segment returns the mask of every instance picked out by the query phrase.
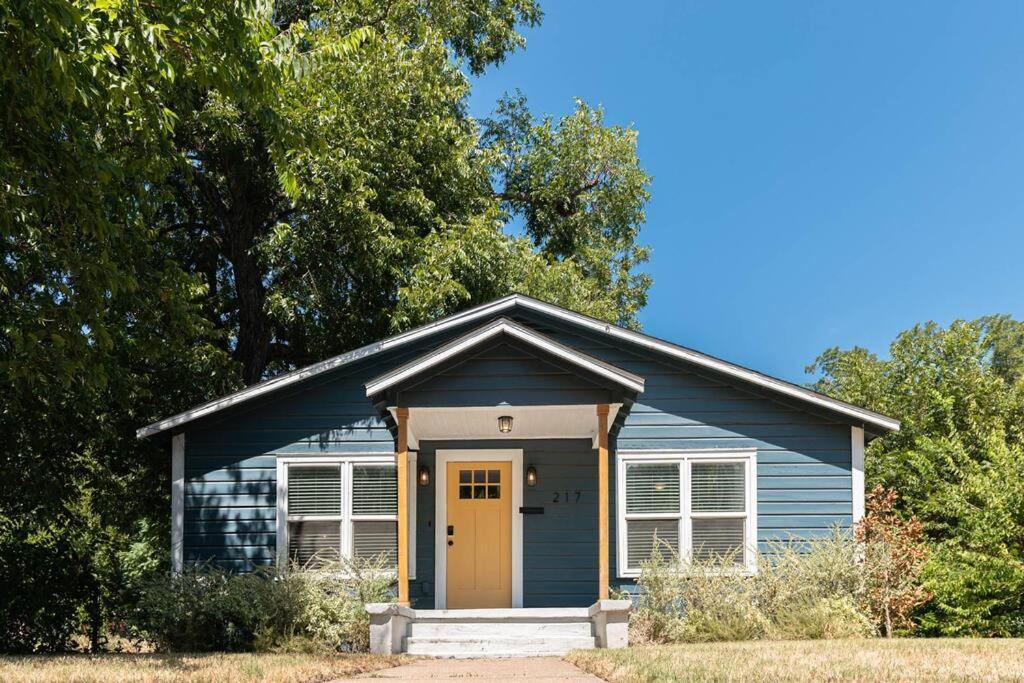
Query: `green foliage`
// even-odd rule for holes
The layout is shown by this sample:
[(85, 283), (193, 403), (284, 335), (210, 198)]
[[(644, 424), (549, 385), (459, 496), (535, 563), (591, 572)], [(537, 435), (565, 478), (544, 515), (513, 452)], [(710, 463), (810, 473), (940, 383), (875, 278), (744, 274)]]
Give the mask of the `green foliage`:
[(603, 110), (593, 109), (577, 98), (575, 111), (557, 122), (548, 116), (536, 122), (527, 107), (525, 97), (519, 94), (500, 100), (495, 117), (484, 122), (484, 140), (492, 173), (500, 178), (503, 186), (498, 196), (506, 213), (522, 218), (524, 231), (543, 255), (554, 261), (573, 261), (585, 277), (608, 291), (620, 324), (637, 326), (635, 315), (646, 302), (646, 291), (651, 283), (649, 276), (633, 273), (634, 268), (648, 259), (649, 250), (636, 244), (639, 228), (645, 219), (644, 210), (651, 178), (640, 168), (636, 154), (637, 131), (603, 124)]
[(630, 624), (630, 641), (636, 643), (704, 642), (764, 639), (801, 639), (863, 637), (873, 634), (873, 627), (862, 606), (864, 591), (863, 571), (858, 560), (858, 547), (848, 535), (837, 530), (830, 538), (807, 541), (772, 542), (766, 551), (757, 555), (757, 572), (751, 575), (739, 571), (723, 570), (721, 560), (687, 560), (664, 548), (642, 566), (637, 603)]
[(866, 473), (869, 484), (881, 484), (900, 492), (902, 511), (920, 519), (932, 553), (924, 569), (925, 588), (935, 597), (916, 615), (924, 633), (958, 635), (1004, 635), (1024, 633), (1024, 570), (1024, 485), (1021, 478), (1024, 407), (1024, 324), (1005, 316), (988, 316), (972, 322), (956, 321), (946, 329), (930, 322), (901, 333), (890, 347), (890, 359), (883, 360), (863, 349), (829, 349), (808, 370), (822, 374), (815, 388), (901, 419), (901, 431), (874, 440), (866, 449)]
[(238, 575), (212, 567), (190, 567), (177, 576), (164, 576), (144, 586), (140, 600), (130, 619), (133, 633), (153, 643), (163, 650), (176, 651), (258, 650), (265, 651), (366, 651), (369, 645), (369, 620), (364, 603), (385, 601), (393, 597), (393, 576), (384, 569), (386, 563), (382, 560), (349, 562), (312, 571), (303, 571), (296, 567), (283, 571), (269, 569)]
[[(242, 366), (242, 381), (250, 383), (515, 290), (558, 299), (602, 318), (635, 326), (651, 280), (635, 270), (647, 259), (647, 250), (635, 244), (650, 181), (638, 164), (635, 131), (603, 125), (602, 113), (579, 102), (574, 113), (561, 119), (534, 121), (521, 100), (499, 104), (499, 117), (479, 123), (466, 114), (471, 84), (462, 67), (478, 73), (523, 44), (516, 23), (535, 24), (540, 14), (532, 0), (402, 0), (388, 3), (338, 0), (286, 15), (308, 17), (301, 35), (307, 53), (324, 55), (297, 77), (277, 83), (273, 106), (247, 99), (190, 94), (198, 106), (178, 127), (177, 145), (193, 162), (187, 173), (171, 174), (172, 191), (162, 212), (168, 246), (177, 261), (206, 281), (209, 321), (235, 342), (230, 353)], [(331, 50), (368, 26), (372, 31), (355, 50)], [(520, 219), (529, 223), (529, 240), (511, 235)], [(521, 128), (510, 125), (510, 106)]]
[(96, 588), (83, 568), (84, 562), (76, 548), (65, 540), (60, 529), (41, 527), (11, 520), (3, 522), (0, 532), (0, 585), (4, 586), (3, 611), (0, 620), (0, 638), (3, 642), (3, 651), (15, 653), (63, 651), (70, 646), (71, 638), (81, 627), (80, 607), (88, 602), (91, 592)]
[[(0, 418), (0, 545), (25, 548), (5, 554), (0, 619), (24, 636), (2, 639), (0, 649), (57, 649), (66, 645), (66, 630), (88, 627), (94, 645), (117, 592), (118, 558), (137, 519), (165, 506), (164, 473), (134, 442), (132, 431), (140, 422), (234, 385), (225, 357), (211, 342), (210, 330), (194, 302), (201, 284), (154, 247), (153, 215), (167, 173), (185, 160), (172, 152), (172, 133), (180, 117), (175, 85), (182, 80), (208, 88), (238, 90), (234, 78), (243, 63), (262, 63), (271, 24), (262, 2), (210, 6), (201, 2), (68, 2), (64, 0), (19, 0), (0, 6), (0, 83), (3, 90), (0, 140), (0, 394), (4, 397)], [(48, 576), (51, 605), (40, 613), (32, 603), (41, 593), (35, 582)]]
[(927, 632), (953, 636), (973, 635), (1016, 637), (1024, 636), (1024, 473), (1024, 452), (1018, 444), (1010, 445), (994, 437), (985, 461), (969, 463), (962, 472), (960, 484), (943, 491), (940, 502), (958, 523), (954, 535), (935, 544), (931, 561), (925, 567), (925, 584), (935, 595), (932, 608), (921, 616), (922, 626)]

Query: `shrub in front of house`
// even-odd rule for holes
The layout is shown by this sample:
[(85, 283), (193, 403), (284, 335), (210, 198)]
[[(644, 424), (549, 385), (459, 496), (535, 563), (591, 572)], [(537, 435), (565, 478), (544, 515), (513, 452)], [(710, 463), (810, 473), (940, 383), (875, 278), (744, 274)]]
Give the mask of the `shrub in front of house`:
[(364, 603), (389, 601), (393, 598), (393, 573), (385, 570), (386, 561), (382, 558), (374, 561), (350, 561), (321, 565), (315, 569), (292, 567), (285, 571), (268, 568), (245, 574), (236, 574), (211, 566), (188, 568), (180, 574), (165, 577), (146, 586), (129, 624), (133, 633), (164, 651), (364, 651), (368, 649), (369, 623)]
[(734, 640), (835, 638), (866, 636), (873, 634), (872, 624), (863, 607), (864, 587), (863, 569), (859, 564), (858, 547), (848, 533), (836, 530), (830, 537), (808, 541), (771, 543), (756, 557), (757, 571), (753, 573), (742, 571), (732, 557), (682, 558), (664, 545), (643, 565), (635, 609), (630, 626), (630, 640), (634, 643), (702, 642)]

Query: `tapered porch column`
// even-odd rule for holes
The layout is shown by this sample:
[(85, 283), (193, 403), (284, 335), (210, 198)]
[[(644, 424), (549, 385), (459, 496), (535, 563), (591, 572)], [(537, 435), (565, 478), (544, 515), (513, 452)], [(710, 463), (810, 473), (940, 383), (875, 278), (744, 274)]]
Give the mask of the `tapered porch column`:
[(598, 506), (599, 518), (598, 522), (599, 544), (599, 600), (605, 600), (609, 598), (609, 479), (608, 426), (609, 404), (598, 404), (597, 408), (598, 436)]
[(408, 488), (408, 425), (409, 409), (405, 407), (397, 407), (395, 413), (397, 424), (397, 442), (396, 457), (397, 479), (398, 517), (397, 543), (398, 547), (397, 558), (398, 604), (409, 607), (409, 532), (408, 523), (409, 519), (408, 508), (409, 493)]

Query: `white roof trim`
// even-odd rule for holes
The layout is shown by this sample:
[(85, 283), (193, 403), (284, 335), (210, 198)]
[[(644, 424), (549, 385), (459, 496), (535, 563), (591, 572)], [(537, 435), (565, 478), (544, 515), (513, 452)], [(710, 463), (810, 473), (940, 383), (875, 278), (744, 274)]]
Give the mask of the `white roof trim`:
[(806, 402), (812, 403), (887, 430), (899, 431), (899, 421), (819, 393), (665, 341), (626, 329), (519, 294), (513, 294), (453, 315), (415, 329), (362, 347), (306, 367), (281, 375), (136, 430), (137, 438), (142, 439), (174, 428), (208, 415), (375, 354), (398, 347), (443, 330), (519, 306), (541, 312), (722, 373)]
[(398, 368), (373, 379), (365, 385), (367, 396), (371, 396), (440, 364), (498, 335), (505, 334), (544, 351), (593, 373), (611, 380), (636, 392), (643, 392), (644, 379), (559, 343), (533, 330), (506, 318), (501, 318)]

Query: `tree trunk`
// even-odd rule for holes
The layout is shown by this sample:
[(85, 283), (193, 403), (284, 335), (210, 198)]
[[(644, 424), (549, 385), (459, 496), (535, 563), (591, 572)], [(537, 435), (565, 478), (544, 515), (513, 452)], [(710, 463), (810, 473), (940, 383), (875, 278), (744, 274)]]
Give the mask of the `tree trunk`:
[(239, 230), (229, 230), (229, 256), (233, 271), (238, 310), (238, 337), (233, 356), (242, 366), (242, 378), (246, 385), (257, 383), (262, 379), (268, 361), (272, 334), (270, 321), (266, 309), (266, 290), (263, 280), (263, 272), (253, 251), (254, 243), (251, 229), (243, 228)]
[(234, 291), (235, 343), (232, 356), (242, 367), (242, 379), (247, 386), (262, 380), (269, 360), (273, 331), (267, 307), (267, 270), (257, 251), (258, 240), (270, 229), (284, 203), (270, 155), (257, 124), (250, 126), (251, 137), (242, 144), (217, 147), (205, 153), (197, 180), (205, 211), (217, 222), (222, 242), (221, 247), (223, 256), (231, 266), (231, 277)]

